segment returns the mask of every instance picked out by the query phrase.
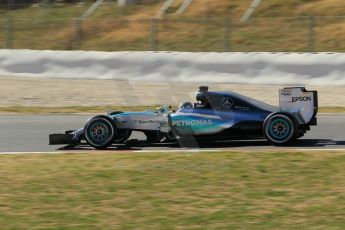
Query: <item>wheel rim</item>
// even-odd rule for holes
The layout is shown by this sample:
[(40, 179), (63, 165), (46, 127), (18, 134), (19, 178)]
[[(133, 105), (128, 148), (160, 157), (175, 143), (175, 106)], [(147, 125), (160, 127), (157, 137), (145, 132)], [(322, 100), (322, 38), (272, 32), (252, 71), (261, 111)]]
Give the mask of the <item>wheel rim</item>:
[(277, 119), (271, 122), (269, 129), (270, 133), (273, 138), (279, 140), (283, 140), (289, 136), (291, 132), (291, 128), (289, 122), (283, 119)]
[(109, 136), (109, 128), (104, 123), (100, 122), (95, 122), (97, 123), (92, 124), (89, 130), (89, 135), (92, 140), (98, 143), (101, 143), (107, 140)]

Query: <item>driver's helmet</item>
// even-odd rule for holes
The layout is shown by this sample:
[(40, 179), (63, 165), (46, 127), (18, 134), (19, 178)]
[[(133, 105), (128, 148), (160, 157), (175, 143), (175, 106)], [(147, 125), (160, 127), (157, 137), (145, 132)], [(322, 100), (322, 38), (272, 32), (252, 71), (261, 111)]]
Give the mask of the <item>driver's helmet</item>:
[(193, 108), (193, 104), (190, 102), (183, 102), (177, 107), (180, 108)]
[(160, 112), (163, 113), (169, 112), (169, 107), (167, 106), (161, 106), (163, 107), (159, 107), (155, 110)]

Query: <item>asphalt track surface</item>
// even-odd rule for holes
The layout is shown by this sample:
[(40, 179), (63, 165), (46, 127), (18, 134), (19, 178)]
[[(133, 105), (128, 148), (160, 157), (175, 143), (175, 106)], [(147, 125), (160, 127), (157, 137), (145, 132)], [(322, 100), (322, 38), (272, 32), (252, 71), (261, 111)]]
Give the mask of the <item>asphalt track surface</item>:
[[(48, 146), (48, 135), (51, 133), (62, 133), (66, 130), (81, 128), (90, 115), (0, 115), (0, 153), (19, 152), (50, 152), (64, 150), (63, 146)], [(291, 147), (283, 147), (290, 149), (345, 149), (345, 114), (323, 114), (318, 116), (318, 126), (313, 127), (304, 137)], [(273, 149), (277, 148), (270, 145), (265, 141), (261, 140), (247, 141), (233, 141), (214, 143), (205, 143), (201, 144), (200, 149), (222, 150), (225, 149), (234, 150), (241, 149), (258, 150)], [(167, 151), (175, 151), (182, 148), (176, 143), (165, 144), (163, 143), (146, 145), (143, 140), (130, 146), (124, 145), (113, 146), (109, 149), (116, 151), (123, 150), (144, 150)], [(145, 137), (140, 133), (134, 133), (131, 138), (141, 140)], [(85, 150), (92, 150), (92, 148), (86, 146), (83, 146), (72, 149), (72, 151)]]

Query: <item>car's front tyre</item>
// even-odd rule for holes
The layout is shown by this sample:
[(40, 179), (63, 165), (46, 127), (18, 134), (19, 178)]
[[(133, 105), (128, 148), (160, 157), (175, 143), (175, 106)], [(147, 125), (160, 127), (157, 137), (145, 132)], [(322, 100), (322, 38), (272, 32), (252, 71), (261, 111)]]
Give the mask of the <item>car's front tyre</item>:
[(296, 124), (295, 120), (288, 115), (283, 113), (274, 113), (267, 117), (264, 123), (263, 128), (264, 133), (268, 141), (274, 145), (286, 145), (291, 143), (297, 139), (298, 131), (298, 127)]
[(88, 144), (95, 148), (100, 149), (104, 149), (110, 146), (114, 143), (116, 137), (117, 131), (116, 126), (113, 120), (110, 118), (106, 116), (101, 115), (92, 118), (85, 124), (84, 131), (85, 138)]

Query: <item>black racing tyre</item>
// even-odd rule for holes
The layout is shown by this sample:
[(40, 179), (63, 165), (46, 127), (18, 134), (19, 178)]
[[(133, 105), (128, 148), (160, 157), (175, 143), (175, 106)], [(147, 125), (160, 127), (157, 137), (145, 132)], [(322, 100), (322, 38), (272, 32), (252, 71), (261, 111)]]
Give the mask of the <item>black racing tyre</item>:
[(105, 149), (113, 144), (116, 138), (117, 134), (117, 129), (115, 124), (112, 119), (106, 116), (101, 115), (92, 118), (88, 121), (84, 127), (84, 135), (86, 140), (88, 144), (95, 148), (100, 149)]
[(268, 141), (274, 145), (285, 145), (289, 144), (297, 139), (297, 136), (299, 132), (298, 129), (297, 123), (293, 117), (287, 114), (283, 113), (274, 113), (267, 117), (264, 123), (263, 128), (264, 133)]

